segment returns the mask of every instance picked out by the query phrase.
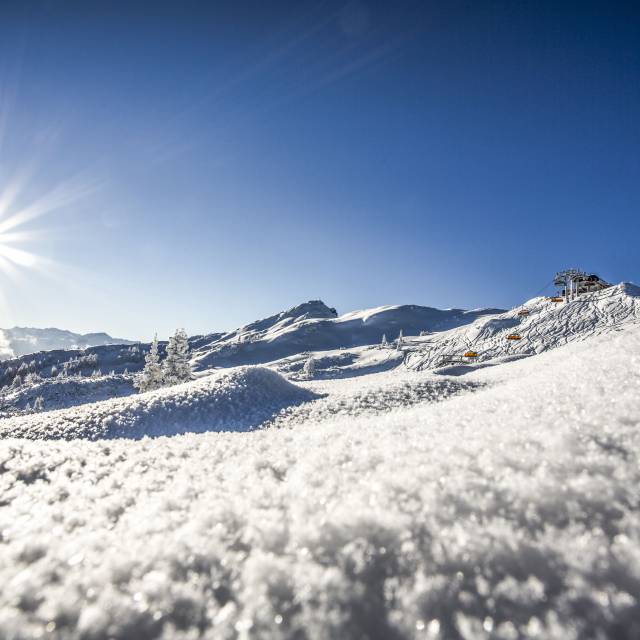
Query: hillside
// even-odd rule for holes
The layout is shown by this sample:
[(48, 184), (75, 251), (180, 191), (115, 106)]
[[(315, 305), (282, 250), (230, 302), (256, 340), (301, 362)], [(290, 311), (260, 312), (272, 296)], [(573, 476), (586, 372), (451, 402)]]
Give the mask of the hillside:
[(420, 369), (434, 368), (451, 356), (462, 356), (470, 350), (478, 354), (477, 362), (486, 363), (502, 358), (522, 357), (538, 354), (571, 342), (617, 331), (640, 321), (640, 287), (629, 283), (622, 283), (599, 292), (584, 294), (568, 302), (555, 302), (546, 298), (535, 298), (508, 312), (483, 317), (464, 327), (438, 333), (432, 336), (407, 341), (405, 363), (409, 368)]
[(252, 364), (263, 364), (308, 351), (323, 351), (379, 344), (384, 334), (390, 340), (396, 337), (401, 330), (406, 335), (418, 335), (422, 332), (441, 331), (468, 324), (485, 315), (495, 313), (496, 309), (487, 309), (468, 311), (458, 309), (444, 310), (414, 305), (394, 305), (353, 312), (338, 316), (335, 310), (328, 307), (320, 301), (311, 301), (277, 315), (256, 322), (226, 334), (215, 334), (210, 341), (201, 340), (193, 354), (194, 369), (199, 371), (214, 367), (225, 367)]

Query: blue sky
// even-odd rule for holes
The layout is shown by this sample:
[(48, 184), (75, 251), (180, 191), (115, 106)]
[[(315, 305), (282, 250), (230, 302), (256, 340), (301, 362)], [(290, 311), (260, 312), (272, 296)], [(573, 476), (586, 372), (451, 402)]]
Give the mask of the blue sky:
[(57, 326), (79, 331), (104, 330), (119, 336), (144, 339), (183, 326), (192, 334), (231, 328), (316, 297), (342, 312), (383, 304), (410, 303), (444, 307), (513, 306), (537, 293), (561, 267), (578, 266), (614, 281), (640, 281), (638, 252), (640, 189), (640, 12), (632, 3), (482, 2), (306, 2), (36, 2), (8, 0), (0, 4), (0, 224), (1, 325)]

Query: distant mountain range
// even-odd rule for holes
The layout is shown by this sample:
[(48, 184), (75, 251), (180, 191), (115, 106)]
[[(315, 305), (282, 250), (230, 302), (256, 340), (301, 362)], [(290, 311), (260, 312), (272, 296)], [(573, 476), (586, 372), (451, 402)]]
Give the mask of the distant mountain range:
[(4, 360), (42, 351), (84, 349), (96, 346), (123, 344), (129, 345), (135, 342), (118, 338), (114, 338), (103, 332), (80, 334), (55, 328), (48, 328), (14, 327), (9, 329), (0, 329), (0, 359)]

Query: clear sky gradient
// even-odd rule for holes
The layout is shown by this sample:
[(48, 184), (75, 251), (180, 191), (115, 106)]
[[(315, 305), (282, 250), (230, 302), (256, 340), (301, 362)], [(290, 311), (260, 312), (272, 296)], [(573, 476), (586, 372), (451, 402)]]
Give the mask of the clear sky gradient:
[(191, 334), (231, 328), (310, 299), (320, 298), (341, 312), (384, 304), (409, 303), (443, 307), (513, 306), (539, 292), (558, 269), (577, 266), (614, 281), (640, 281), (640, 14), (637, 3), (598, 2), (356, 1), (84, 2), (4, 0), (0, 5), (0, 325), (56, 326), (78, 331), (104, 330), (118, 336), (145, 339), (184, 326)]

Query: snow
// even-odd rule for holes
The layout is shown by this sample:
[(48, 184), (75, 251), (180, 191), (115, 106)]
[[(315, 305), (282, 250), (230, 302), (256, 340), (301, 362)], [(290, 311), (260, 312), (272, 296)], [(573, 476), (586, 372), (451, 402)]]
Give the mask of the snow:
[(258, 427), (282, 408), (315, 398), (312, 392), (295, 386), (274, 371), (257, 367), (244, 367), (197, 380), (137, 395), (106, 400), (68, 409), (8, 418), (0, 422), (0, 438), (8, 436), (35, 439), (83, 439), (135, 438), (217, 430), (243, 431)]
[[(130, 434), (174, 432), (179, 424), (210, 428), (216, 414), (228, 425), (246, 428), (246, 408), (272, 405), (255, 420), (275, 420), (275, 427), (240, 433), (228, 431), (131, 440), (0, 440), (0, 638), (31, 638), (394, 638), (636, 638), (640, 636), (640, 340), (635, 303), (621, 296), (611, 309), (597, 300), (579, 340), (557, 338), (564, 346), (513, 362), (496, 349), (498, 366), (474, 369), (462, 378), (400, 368), (359, 377), (292, 383), (264, 368), (232, 369), (176, 387), (84, 407), (0, 422), (5, 435), (49, 436), (57, 424), (58, 436), (109, 437), (122, 434), (124, 424), (101, 431), (102, 417), (135, 418)], [(580, 326), (580, 319), (542, 304), (536, 314), (550, 316), (550, 326)], [(199, 407), (208, 419), (197, 421)]]
[(264, 364), (290, 357), (305, 351), (325, 351), (379, 344), (384, 333), (391, 340), (396, 338), (401, 329), (407, 335), (417, 335), (422, 331), (444, 330), (470, 323), (479, 317), (498, 312), (494, 309), (485, 309), (468, 312), (460, 309), (444, 310), (414, 305), (391, 305), (347, 313), (341, 316), (319, 301), (310, 301), (293, 309), (249, 325), (227, 334), (213, 334), (210, 340), (198, 337), (194, 353), (193, 363), (195, 370), (200, 371), (214, 367), (225, 367), (252, 364)]
[(135, 344), (130, 341), (112, 337), (105, 333), (96, 333), (80, 334), (55, 328), (12, 327), (14, 328), (0, 330), (0, 360), (23, 356), (45, 350), (68, 349), (77, 350), (100, 345)]
[[(480, 363), (506, 357), (535, 355), (577, 340), (582, 340), (633, 325), (640, 320), (640, 288), (627, 282), (596, 293), (584, 294), (568, 302), (557, 303), (545, 298), (534, 298), (523, 306), (505, 313), (484, 316), (465, 326), (412, 340), (405, 360), (408, 367), (418, 369), (429, 369), (435, 367), (444, 356), (456, 355), (460, 356), (470, 349), (478, 352)], [(509, 334), (518, 334), (522, 339), (511, 341), (506, 339)], [(522, 309), (530, 312), (525, 316), (517, 315)]]
[(58, 378), (42, 380), (30, 385), (24, 385), (17, 389), (9, 388), (2, 396), (3, 405), (0, 409), (0, 418), (18, 413), (28, 405), (33, 406), (35, 400), (39, 397), (43, 398), (46, 410), (55, 410), (132, 394), (136, 391), (132, 384), (132, 376), (116, 375), (107, 375), (96, 378), (84, 378), (80, 377)]

